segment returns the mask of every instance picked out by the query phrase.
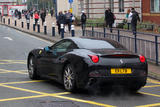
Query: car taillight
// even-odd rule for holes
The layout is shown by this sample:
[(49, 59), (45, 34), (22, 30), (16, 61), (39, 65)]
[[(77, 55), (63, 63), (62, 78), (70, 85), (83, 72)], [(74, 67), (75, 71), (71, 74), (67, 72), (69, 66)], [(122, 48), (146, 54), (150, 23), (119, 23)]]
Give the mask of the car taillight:
[(140, 62), (144, 63), (146, 60), (147, 59), (143, 56), (141, 55), (139, 56)]
[(87, 55), (91, 58), (92, 62), (97, 63), (98, 63), (99, 59), (99, 57), (95, 55)]

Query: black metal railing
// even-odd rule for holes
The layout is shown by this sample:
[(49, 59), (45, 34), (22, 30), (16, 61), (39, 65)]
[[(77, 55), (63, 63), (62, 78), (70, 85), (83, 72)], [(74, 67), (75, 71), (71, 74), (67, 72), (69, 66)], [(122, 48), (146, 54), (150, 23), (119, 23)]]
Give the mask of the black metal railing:
[(119, 42), (120, 43), (124, 46), (129, 50), (136, 53), (145, 55), (145, 56), (148, 60), (156, 62), (157, 66), (160, 62), (160, 57), (159, 59), (160, 53), (160, 44), (159, 40), (160, 35), (156, 34), (147, 33), (137, 32), (133, 34), (133, 32), (132, 31), (116, 29), (113, 29), (113, 33), (109, 33), (110, 29), (106, 28), (101, 29), (103, 28), (95, 29), (93, 26), (91, 29), (83, 31), (86, 33), (82, 36), (91, 36), (97, 38), (109, 38)]

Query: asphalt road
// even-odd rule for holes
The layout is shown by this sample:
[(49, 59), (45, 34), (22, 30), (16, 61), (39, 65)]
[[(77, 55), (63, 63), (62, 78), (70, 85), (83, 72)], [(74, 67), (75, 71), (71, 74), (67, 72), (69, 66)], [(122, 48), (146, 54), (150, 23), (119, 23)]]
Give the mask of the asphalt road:
[(26, 65), (26, 60), (28, 52), (33, 49), (39, 47), (44, 47), (52, 44), (52, 43), (36, 38), (32, 36), (15, 30), (4, 26), (0, 26), (0, 107), (95, 107), (99, 106), (112, 107), (151, 107), (149, 106), (156, 107), (160, 107), (160, 81), (153, 80), (148, 78), (148, 82), (146, 86), (139, 91), (138, 93), (132, 94), (121, 88), (116, 88), (109, 90), (105, 90), (101, 91), (97, 89), (97, 90), (94, 89), (98, 87), (92, 87), (87, 90), (81, 92), (75, 93), (66, 92), (61, 84), (59, 84), (51, 80), (40, 80), (34, 81), (29, 79), (28, 77)]

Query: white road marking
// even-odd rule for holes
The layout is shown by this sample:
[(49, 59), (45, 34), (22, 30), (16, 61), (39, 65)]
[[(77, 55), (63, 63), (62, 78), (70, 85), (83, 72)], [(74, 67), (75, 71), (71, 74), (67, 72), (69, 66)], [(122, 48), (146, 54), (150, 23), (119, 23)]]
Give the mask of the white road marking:
[(13, 39), (9, 37), (3, 37), (3, 38), (8, 40), (13, 41)]
[[(45, 42), (51, 45), (55, 44), (54, 43), (50, 41), (45, 40), (37, 37), (30, 34), (25, 33), (17, 30), (16, 32), (20, 33), (24, 35), (24, 34), (32, 38), (37, 39), (41, 41)], [(42, 47), (41, 46), (41, 48), (42, 48)]]

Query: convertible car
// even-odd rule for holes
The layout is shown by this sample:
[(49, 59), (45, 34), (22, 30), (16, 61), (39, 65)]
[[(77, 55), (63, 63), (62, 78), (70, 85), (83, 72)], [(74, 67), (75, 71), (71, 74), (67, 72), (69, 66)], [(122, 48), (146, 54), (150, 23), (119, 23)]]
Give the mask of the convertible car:
[(40, 79), (40, 77), (46, 78), (53, 79), (63, 84), (65, 89), (68, 91), (74, 91), (77, 89), (85, 88), (89, 85), (97, 84), (102, 87), (108, 84), (121, 85), (132, 91), (137, 91), (146, 84), (146, 82), (148, 71), (148, 65), (146, 59), (143, 55), (139, 55), (126, 50), (122, 45), (115, 41), (108, 39), (81, 38), (71, 37), (70, 38), (66, 38), (58, 42), (51, 46), (48, 46), (43, 49), (36, 49), (32, 50), (29, 54), (27, 63), (29, 76), (32, 79)]

